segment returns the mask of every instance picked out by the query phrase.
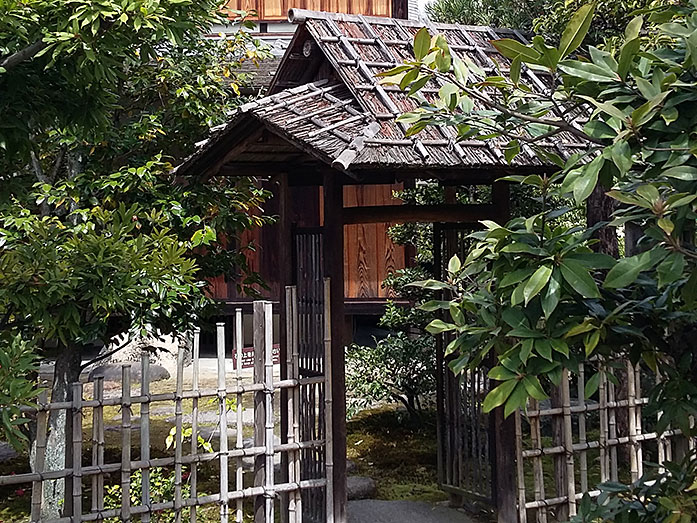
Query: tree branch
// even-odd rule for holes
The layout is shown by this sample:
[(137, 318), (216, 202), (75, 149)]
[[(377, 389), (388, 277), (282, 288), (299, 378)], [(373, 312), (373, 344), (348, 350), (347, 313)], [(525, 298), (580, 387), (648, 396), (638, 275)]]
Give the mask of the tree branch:
[(0, 67), (8, 70), (28, 60), (30, 60), (46, 47), (48, 44), (40, 40), (4, 58), (0, 62)]

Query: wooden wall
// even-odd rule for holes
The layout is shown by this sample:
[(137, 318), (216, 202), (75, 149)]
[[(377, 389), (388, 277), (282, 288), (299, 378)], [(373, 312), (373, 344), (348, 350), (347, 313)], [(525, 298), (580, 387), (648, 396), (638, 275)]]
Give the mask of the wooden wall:
[(228, 4), (229, 9), (249, 11), (254, 10), (258, 13), (258, 21), (274, 21), (287, 20), (287, 14), (290, 8), (299, 8), (320, 11), (338, 12), (352, 14), (360, 14), (374, 16), (392, 16), (392, 0), (231, 0)]
[[(382, 282), (389, 273), (406, 266), (405, 247), (395, 245), (388, 236), (389, 223), (346, 225), (344, 232), (344, 270), (346, 299), (372, 300), (389, 297), (388, 293), (382, 287)], [(244, 232), (241, 239), (242, 246), (253, 243), (257, 249), (248, 251), (247, 258), (250, 269), (260, 273), (270, 290), (258, 289), (264, 297), (276, 300), (280, 297), (280, 286), (277, 276), (277, 269), (282, 261), (278, 256), (279, 229), (276, 224)], [(291, 201), (292, 221), (296, 227), (320, 227), (323, 222), (320, 187), (291, 187)], [(399, 204), (399, 200), (392, 197), (393, 191), (401, 189), (401, 185), (372, 185), (368, 186), (344, 186), (344, 206)], [(217, 299), (233, 301), (245, 298), (237, 293), (235, 282), (226, 282), (220, 277), (212, 280), (212, 295)], [(274, 215), (279, 211), (275, 199), (271, 198), (264, 207), (266, 215)]]

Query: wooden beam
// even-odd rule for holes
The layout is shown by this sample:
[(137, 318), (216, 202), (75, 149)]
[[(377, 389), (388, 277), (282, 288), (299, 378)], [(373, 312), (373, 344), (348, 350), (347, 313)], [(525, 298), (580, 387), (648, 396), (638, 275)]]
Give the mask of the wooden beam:
[(440, 205), (398, 205), (351, 207), (344, 208), (344, 224), (351, 224), (395, 222), (455, 223), (477, 223), (482, 220), (489, 219), (495, 220), (500, 218), (500, 213), (496, 205), (490, 204), (463, 205), (459, 204), (444, 204)]
[(333, 469), (334, 523), (347, 523), (346, 446), (347, 433), (346, 416), (344, 313), (344, 264), (343, 255), (344, 251), (343, 202), (343, 187), (334, 173), (324, 173), (323, 185), (324, 217), (323, 251), (325, 268), (325, 276), (331, 278), (330, 286), (331, 326), (331, 368), (324, 371), (331, 372), (331, 390), (325, 393), (331, 393), (333, 402), (332, 423), (333, 449)]

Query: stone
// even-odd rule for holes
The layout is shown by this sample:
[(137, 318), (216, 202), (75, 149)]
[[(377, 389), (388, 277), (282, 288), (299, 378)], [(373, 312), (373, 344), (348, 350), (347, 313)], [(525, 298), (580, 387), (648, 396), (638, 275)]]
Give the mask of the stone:
[(6, 462), (11, 460), (19, 456), (12, 446), (4, 442), (0, 442), (0, 463)]
[(346, 460), (346, 471), (347, 475), (353, 475), (357, 470), (357, 465), (354, 461), (350, 460)]
[(461, 510), (439, 506), (435, 506), (429, 503), (400, 500), (396, 501), (370, 500), (357, 500), (348, 502), (348, 523), (475, 523), (475, 521)]
[[(105, 381), (118, 382), (120, 383), (122, 378), (122, 370), (123, 364), (109, 363), (94, 368), (89, 372), (88, 381), (93, 381), (97, 377), (103, 377)], [(163, 366), (150, 364), (150, 382), (165, 380), (170, 379), (170, 373)], [(141, 378), (141, 366), (134, 363), (131, 367), (131, 379), (135, 382), (140, 382)]]
[(369, 499), (375, 496), (377, 489), (376, 482), (372, 478), (363, 476), (347, 476), (347, 491), (349, 500), (358, 500)]

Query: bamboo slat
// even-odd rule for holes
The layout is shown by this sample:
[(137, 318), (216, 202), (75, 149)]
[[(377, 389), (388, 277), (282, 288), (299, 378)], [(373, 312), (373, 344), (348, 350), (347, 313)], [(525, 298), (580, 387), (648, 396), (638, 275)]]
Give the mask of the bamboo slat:
[[(48, 411), (40, 411), (37, 415), (37, 432), (36, 449), (34, 461), (34, 471), (40, 474), (44, 472), (47, 437), (48, 427)], [(39, 523), (41, 516), (41, 510), (43, 494), (43, 486), (41, 480), (32, 482), (31, 516), (31, 523)], [(48, 392), (45, 388), (40, 394), (38, 400), (39, 404), (44, 404), (48, 402)]]
[[(580, 481), (581, 491), (584, 492), (588, 491), (588, 475), (587, 452), (583, 449), (579, 454)], [(579, 364), (579, 373), (577, 381), (577, 396), (578, 404), (585, 406), (586, 402), (585, 395), (585, 364)], [(586, 416), (583, 412), (578, 415), (578, 421), (579, 443), (584, 444), (587, 442), (586, 422)]]
[(327, 523), (334, 523), (333, 471), (334, 471), (332, 425), (333, 418), (332, 397), (332, 351), (331, 322), (330, 279), (325, 277), (324, 282), (324, 360), (325, 384), (325, 418), (324, 422), (325, 426), (325, 471), (327, 483), (325, 491), (326, 505), (326, 519)]
[(121, 416), (121, 423), (122, 445), (121, 452), (122, 456), (121, 467), (121, 504), (120, 517), (122, 521), (131, 521), (131, 515), (130, 491), (131, 475), (131, 403), (130, 399), (131, 393), (131, 369), (130, 365), (123, 365), (122, 370)]
[(82, 424), (83, 418), (82, 405), (83, 387), (82, 383), (78, 382), (72, 384), (72, 401), (73, 405), (72, 420), (72, 452), (73, 470), (72, 475), (73, 519), (80, 522), (82, 515), (82, 442)]
[(561, 391), (562, 401), (564, 430), (563, 437), (565, 451), (566, 481), (566, 495), (568, 499), (568, 515), (572, 516), (576, 515), (576, 497), (574, 455), (573, 444), (572, 421), (570, 409), (570, 379), (568, 369), (563, 369), (562, 374)]
[(526, 498), (526, 487), (522, 451), (522, 444), (523, 440), (522, 425), (520, 409), (517, 409), (514, 414), (515, 418), (515, 431), (516, 439), (515, 443), (516, 451), (516, 462), (518, 501), (518, 517), (519, 523), (527, 523)]
[(226, 380), (225, 345), (225, 322), (216, 323), (217, 341), (218, 387), (219, 423), (219, 441), (220, 457), (219, 461), (220, 469), (219, 487), (220, 491), (220, 517), (221, 523), (227, 523), (229, 514), (228, 495), (228, 466), (227, 403)]
[[(609, 436), (608, 440), (613, 440), (617, 438), (617, 430), (616, 409), (610, 405), (616, 403), (615, 390), (615, 385), (609, 378), (607, 382), (608, 406), (608, 432)], [(618, 481), (618, 472), (617, 449), (614, 445), (609, 448), (610, 476), (610, 481)], [(607, 371), (609, 375), (614, 375), (613, 371), (609, 367)]]
[[(535, 501), (539, 501), (545, 499), (545, 491), (543, 465), (542, 460), (542, 455), (533, 457), (533, 470), (534, 492)], [(540, 449), (542, 446), (542, 440), (540, 422), (539, 417), (533, 417), (530, 421), (531, 445), (533, 449)], [(537, 513), (537, 523), (547, 523), (547, 512), (544, 506)], [(530, 409), (539, 409), (539, 401), (532, 399), (530, 405)], [(523, 460), (522, 453), (519, 462)], [(521, 469), (525, 466), (521, 463)]]
[[(242, 359), (243, 337), (244, 333), (243, 328), (243, 316), (241, 308), (237, 308), (235, 312), (235, 341), (234, 346), (236, 363), (235, 368), (237, 387), (242, 388)], [(236, 450), (243, 449), (243, 397), (241, 393), (237, 393), (236, 398)], [(242, 457), (236, 458), (236, 477), (235, 482), (237, 491), (243, 490), (243, 468)], [(236, 522), (242, 523), (243, 519), (243, 499), (238, 499), (236, 503)]]
[[(149, 461), (150, 457), (150, 405), (148, 401), (140, 405), (140, 459), (144, 461)], [(141, 396), (147, 396), (150, 392), (150, 353), (145, 349), (141, 354)], [(149, 507), (151, 502), (150, 489), (150, 471), (148, 467), (144, 467), (141, 471), (142, 476), (141, 495), (141, 505), (145, 507)], [(148, 511), (141, 516), (141, 522), (149, 522), (151, 518)]]
[(175, 423), (174, 456), (174, 513), (175, 523), (181, 523), (182, 519), (182, 512), (183, 500), (182, 489), (183, 467), (182, 463), (183, 453), (183, 406), (182, 402), (183, 392), (183, 378), (184, 352), (182, 347), (180, 346), (177, 352), (175, 387)]
[(266, 448), (264, 496), (265, 500), (265, 522), (270, 523), (274, 521), (274, 493), (273, 489), (274, 481), (274, 416), (273, 395), (274, 391), (273, 376), (273, 362), (272, 349), (273, 339), (273, 315), (271, 302), (264, 302), (264, 324), (265, 338), (263, 348), (264, 370), (264, 382), (265, 388), (264, 392), (265, 412), (265, 444)]
[[(192, 392), (198, 392), (199, 388), (200, 344), (200, 330), (197, 326), (192, 332)], [(192, 400), (192, 426), (190, 455), (195, 460), (198, 450), (198, 439), (199, 435), (198, 422), (199, 399), (195, 397)], [(189, 481), (190, 483), (190, 498), (194, 499), (198, 497), (198, 463), (194, 460), (191, 465)], [(197, 517), (197, 506), (192, 506), (190, 510), (190, 523), (196, 523)]]

